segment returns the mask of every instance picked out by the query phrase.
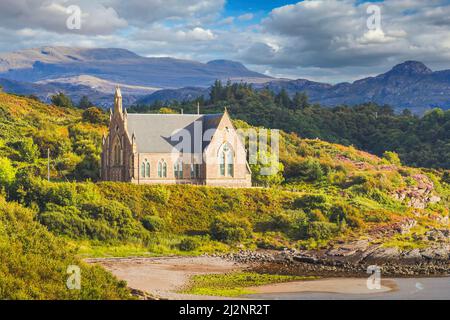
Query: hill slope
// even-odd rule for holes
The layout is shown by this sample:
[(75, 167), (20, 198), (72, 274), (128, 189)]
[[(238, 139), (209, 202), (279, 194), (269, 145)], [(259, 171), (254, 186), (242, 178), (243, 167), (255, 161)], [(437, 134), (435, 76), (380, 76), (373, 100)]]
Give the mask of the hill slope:
[[(448, 228), (450, 185), (444, 171), (429, 171), (401, 166), (392, 154), (383, 159), (355, 149), (314, 139), (301, 139), (294, 134), (282, 133), (280, 154), (285, 182), (272, 188), (232, 189), (185, 186), (140, 186), (121, 183), (68, 183), (65, 178), (83, 180), (90, 176), (85, 172), (97, 172), (100, 137), (106, 127), (83, 122), (80, 110), (59, 108), (45, 105), (34, 100), (0, 93), (0, 137), (1, 183), (10, 199), (37, 210), (37, 219), (54, 233), (68, 237), (90, 254), (108, 253), (118, 254), (120, 247), (137, 254), (148, 253), (194, 253), (231, 250), (239, 244), (248, 248), (314, 247), (332, 245), (334, 240), (363, 238), (375, 227), (389, 230), (398, 224), (414, 220), (414, 228), (401, 234), (387, 235), (376, 240), (391, 246), (412, 247), (433, 245), (434, 241), (427, 238), (426, 231)], [(52, 174), (53, 183), (45, 181), (46, 151), (49, 146), (55, 164)], [(236, 121), (237, 127), (248, 127), (247, 123)], [(255, 181), (259, 181), (257, 168), (253, 167)]]

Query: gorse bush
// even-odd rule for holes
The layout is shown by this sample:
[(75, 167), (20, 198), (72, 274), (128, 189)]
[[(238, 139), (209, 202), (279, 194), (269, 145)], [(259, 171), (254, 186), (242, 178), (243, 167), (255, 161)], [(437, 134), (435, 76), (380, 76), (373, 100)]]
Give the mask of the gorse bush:
[(145, 215), (141, 220), (142, 224), (146, 230), (153, 232), (159, 232), (164, 230), (165, 228), (165, 224), (163, 219), (157, 216)]
[(193, 251), (200, 247), (200, 240), (199, 240), (195, 238), (186, 238), (182, 240), (179, 245), (179, 249), (182, 251)]
[(217, 216), (213, 221), (210, 228), (210, 232), (213, 239), (224, 242), (228, 243), (232, 243), (241, 242), (251, 237), (252, 233), (252, 227), (250, 223), (246, 218), (238, 217), (228, 214)]

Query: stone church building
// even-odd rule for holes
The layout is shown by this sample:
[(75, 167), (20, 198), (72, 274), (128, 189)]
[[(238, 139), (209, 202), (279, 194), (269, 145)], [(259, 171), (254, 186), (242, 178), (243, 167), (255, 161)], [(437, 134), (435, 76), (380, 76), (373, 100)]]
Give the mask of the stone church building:
[(246, 150), (232, 123), (227, 111), (219, 114), (129, 114), (122, 107), (122, 98), (120, 89), (116, 87), (114, 108), (110, 115), (109, 133), (103, 139), (101, 162), (101, 178), (105, 181), (117, 181), (130, 182), (138, 184), (191, 184), (232, 187), (251, 187), (251, 173), (246, 157)]

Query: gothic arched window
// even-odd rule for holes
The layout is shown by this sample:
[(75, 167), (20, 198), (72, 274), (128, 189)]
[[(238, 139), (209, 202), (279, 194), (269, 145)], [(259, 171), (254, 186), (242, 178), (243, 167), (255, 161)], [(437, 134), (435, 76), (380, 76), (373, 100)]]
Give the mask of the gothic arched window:
[(141, 167), (141, 177), (145, 177), (145, 167), (146, 163), (144, 162), (142, 162)]
[(146, 166), (145, 173), (146, 177), (150, 177), (150, 163), (148, 162), (147, 161)]
[(150, 164), (146, 158), (142, 163), (141, 166), (141, 176), (144, 177), (150, 177)]
[(220, 176), (230, 176), (230, 177), (234, 176), (234, 155), (233, 151), (231, 147), (228, 143), (224, 143), (219, 150), (218, 156), (219, 168), (219, 172)]
[(182, 179), (183, 177), (183, 163), (181, 159), (174, 164), (174, 170), (175, 178)]
[(158, 162), (158, 177), (162, 178), (166, 178), (167, 176), (167, 165), (165, 161), (163, 160), (162, 160)]

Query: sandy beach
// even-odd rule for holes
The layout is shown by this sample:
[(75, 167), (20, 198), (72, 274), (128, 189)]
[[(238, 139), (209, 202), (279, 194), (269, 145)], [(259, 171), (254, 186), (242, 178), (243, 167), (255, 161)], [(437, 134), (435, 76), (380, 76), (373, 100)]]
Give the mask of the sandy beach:
[[(246, 264), (239, 264), (217, 257), (162, 257), (160, 258), (122, 258), (88, 259), (87, 262), (100, 264), (120, 279), (127, 281), (129, 287), (147, 292), (165, 299), (219, 299), (218, 297), (187, 295), (176, 292), (187, 284), (191, 276), (200, 274), (224, 273), (246, 269)], [(271, 294), (276, 293), (307, 292), (321, 292), (351, 294), (368, 294), (392, 291), (396, 286), (388, 280), (382, 282), (381, 290), (368, 290), (365, 278), (333, 278), (310, 281), (300, 281), (267, 285), (249, 288), (258, 294), (263, 293)]]
[(141, 290), (165, 299), (219, 299), (216, 297), (201, 296), (182, 294), (176, 292), (185, 286), (191, 276), (201, 274), (226, 273), (244, 269), (247, 265), (234, 263), (221, 258), (211, 257), (162, 257), (160, 258), (115, 258), (85, 259), (89, 263), (94, 263), (99, 264), (111, 272), (120, 279), (127, 281), (129, 287), (136, 289)]

